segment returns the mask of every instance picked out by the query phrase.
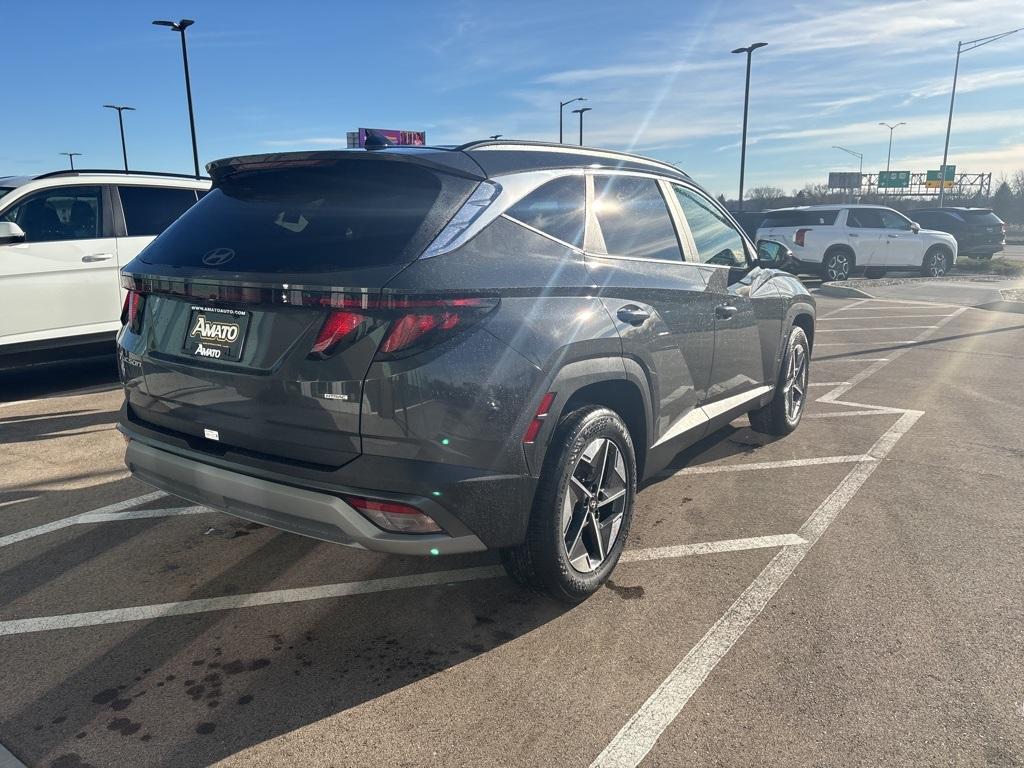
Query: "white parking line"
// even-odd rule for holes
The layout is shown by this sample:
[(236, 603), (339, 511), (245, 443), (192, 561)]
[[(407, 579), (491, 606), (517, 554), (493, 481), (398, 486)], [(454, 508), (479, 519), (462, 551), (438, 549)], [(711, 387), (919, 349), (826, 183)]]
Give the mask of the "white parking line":
[(756, 462), (737, 464), (712, 464), (687, 467), (677, 471), (663, 474), (658, 477), (674, 477), (688, 475), (746, 471), (750, 471), (844, 463), (872, 460), (868, 455), (842, 455), (799, 459)]
[(870, 331), (891, 331), (900, 330), (923, 329), (931, 329), (937, 327), (936, 325), (921, 325), (919, 326), (873, 327), (863, 327), (836, 329), (831, 328), (825, 329), (817, 329), (815, 334), (828, 333), (846, 333)]
[(146, 510), (126, 515), (122, 511), (168, 496), (165, 491), (156, 491), (148, 494), (119, 502), (87, 512), (75, 515), (4, 536), (0, 537), (0, 548), (74, 525), (91, 522), (103, 522), (113, 519), (128, 519), (129, 515), (137, 517), (155, 517), (164, 516), (169, 512), (176, 514), (183, 514), (179, 511), (169, 510)]
[(912, 345), (918, 343), (914, 340), (885, 340), (871, 339), (866, 340), (839, 342), (815, 342), (815, 349), (822, 347), (844, 346), (857, 345), (868, 345), (883, 344), (888, 346), (897, 345)]
[(0, 746), (0, 768), (26, 768), (26, 766), (8, 750), (1, 745)]
[(798, 532), (806, 542), (783, 547), (719, 620), (690, 651), (591, 764), (591, 768), (633, 768), (641, 762), (667, 727), (673, 722), (693, 694), (775, 595), (821, 536), (899, 440), (924, 412), (908, 410), (875, 444), (869, 452), (874, 461), (858, 463), (831, 494), (810, 516)]
[[(0, 636), (138, 621), (208, 612), (342, 597), (495, 578), (505, 574), (501, 566), (479, 567), (306, 587), (106, 610), (0, 621)], [(776, 535), (626, 551), (623, 556), (624, 562), (644, 562), (698, 555), (800, 545), (805, 540), (795, 534)]]
[(900, 315), (873, 315), (857, 316), (844, 314), (842, 317), (830, 317), (830, 316), (818, 318), (818, 322), (831, 321), (872, 320), (911, 319), (918, 318), (938, 318), (949, 317), (949, 314), (922, 314)]
[(832, 387), (847, 383), (848, 382), (812, 382), (807, 386), (814, 387), (819, 387), (830, 386)]
[(886, 415), (901, 414), (905, 411), (901, 409), (877, 408), (870, 408), (872, 409), (860, 410), (837, 411), (822, 413), (807, 413), (802, 416), (802, 419), (821, 419), (843, 417)]

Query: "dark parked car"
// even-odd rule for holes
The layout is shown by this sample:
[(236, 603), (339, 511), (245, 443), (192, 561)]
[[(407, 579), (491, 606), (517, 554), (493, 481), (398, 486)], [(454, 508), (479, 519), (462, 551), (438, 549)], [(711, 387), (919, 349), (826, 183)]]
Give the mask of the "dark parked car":
[(225, 159), (209, 165), (213, 190), (123, 270), (130, 299), (118, 345), (126, 398), (118, 425), (129, 441), (125, 462), (137, 477), (159, 488), (243, 518), (316, 538), (384, 552), (431, 555), (498, 549), (511, 576), (567, 602), (580, 601), (603, 583), (619, 558), (630, 528), (637, 483), (663, 469), (678, 451), (748, 411), (755, 430), (782, 435), (796, 428), (805, 405), (815, 302), (793, 276), (771, 268), (788, 253), (776, 242), (754, 248), (722, 206), (670, 165), (627, 154), (533, 143), (477, 142), (454, 148), (409, 148), (276, 154)]
[(923, 228), (942, 231), (953, 235), (957, 242), (959, 255), (982, 259), (989, 259), (997, 252), (1002, 251), (1005, 245), (1006, 225), (991, 209), (964, 207), (946, 207), (909, 210), (908, 216), (919, 223)]

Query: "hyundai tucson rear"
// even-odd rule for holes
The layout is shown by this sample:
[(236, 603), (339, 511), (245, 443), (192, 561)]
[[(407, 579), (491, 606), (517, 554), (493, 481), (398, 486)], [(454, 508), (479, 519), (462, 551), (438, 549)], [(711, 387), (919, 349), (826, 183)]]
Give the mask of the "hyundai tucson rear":
[[(431, 555), (499, 549), (512, 576), (570, 602), (582, 599), (605, 581), (625, 545), (638, 478), (716, 423), (750, 409), (762, 429), (786, 433), (798, 423), (806, 385), (813, 302), (790, 276), (763, 269), (685, 264), (656, 172), (693, 184), (675, 169), (628, 156), (588, 156), (549, 148), (482, 146), (478, 152), (438, 149), (296, 153), (233, 158), (209, 165), (214, 189), (124, 269), (123, 282), (130, 292), (119, 342), (119, 364), (127, 395), (119, 426), (128, 439), (126, 463), (137, 477), (167, 491), (240, 517), (320, 539), (384, 552)], [(594, 267), (585, 261), (586, 204), (598, 189), (623, 202), (638, 189), (657, 196), (665, 232), (631, 218), (622, 221), (663, 249), (675, 249), (678, 267), (699, 271), (663, 276), (607, 270), (596, 286)], [(720, 390), (710, 382), (715, 303), (742, 307), (727, 333)], [(587, 177), (596, 159), (637, 176)], [(747, 280), (729, 300), (725, 274)], [(717, 296), (699, 270), (721, 275)], [(641, 366), (663, 367), (656, 387)], [(627, 359), (623, 345), (635, 345), (644, 364)], [(738, 234), (732, 248), (747, 248)]]

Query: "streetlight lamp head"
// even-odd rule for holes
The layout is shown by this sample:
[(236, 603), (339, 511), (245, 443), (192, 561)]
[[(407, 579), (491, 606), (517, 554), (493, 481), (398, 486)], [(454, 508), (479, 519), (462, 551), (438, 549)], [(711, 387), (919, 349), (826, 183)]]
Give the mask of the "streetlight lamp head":
[(750, 53), (754, 50), (765, 46), (768, 44), (765, 42), (758, 42), (746, 47), (741, 47), (730, 51), (735, 54), (742, 53)]
[(573, 113), (577, 113), (580, 114), (584, 113), (587, 111), (592, 111), (592, 108), (586, 107), (585, 108), (581, 108), (572, 110)]
[(195, 23), (194, 20), (188, 19), (182, 19), (178, 22), (167, 20), (154, 20), (152, 24), (171, 28), (174, 31), (182, 31)]

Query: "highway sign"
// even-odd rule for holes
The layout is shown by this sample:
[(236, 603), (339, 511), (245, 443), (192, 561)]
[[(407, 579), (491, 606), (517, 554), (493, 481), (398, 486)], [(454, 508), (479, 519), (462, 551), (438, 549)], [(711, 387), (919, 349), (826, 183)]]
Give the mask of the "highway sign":
[(878, 176), (878, 188), (907, 188), (910, 184), (910, 171), (879, 171)]

